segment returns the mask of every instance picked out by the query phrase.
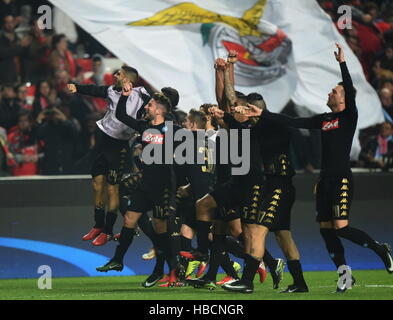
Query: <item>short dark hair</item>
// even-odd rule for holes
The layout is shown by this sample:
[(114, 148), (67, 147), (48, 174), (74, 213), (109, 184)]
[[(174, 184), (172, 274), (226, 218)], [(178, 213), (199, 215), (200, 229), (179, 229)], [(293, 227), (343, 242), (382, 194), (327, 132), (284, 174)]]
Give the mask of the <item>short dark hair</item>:
[(93, 55), (92, 61), (95, 62), (99, 61), (102, 62), (102, 58), (100, 56), (96, 55), (94, 57)]
[(177, 90), (173, 88), (169, 87), (165, 87), (161, 89), (161, 92), (168, 97), (171, 102), (172, 108), (174, 108), (178, 105), (179, 99), (179, 94)]
[(265, 110), (267, 107), (263, 97), (261, 94), (254, 92), (255, 93), (250, 93), (247, 97), (247, 102), (256, 106), (261, 109)]
[(15, 85), (12, 83), (6, 83), (2, 85), (2, 90), (4, 90), (6, 88), (12, 88), (15, 92)]
[(31, 111), (25, 109), (21, 109), (18, 113), (18, 117), (17, 115), (18, 120), (18, 122), (20, 118), (23, 117), (27, 116), (29, 121), (32, 122), (33, 122), (33, 115)]
[(67, 37), (63, 34), (58, 34), (54, 36), (52, 40), (52, 48), (55, 49), (58, 43), (64, 38), (65, 38)]
[(139, 76), (138, 72), (135, 68), (128, 66), (125, 65), (120, 68), (123, 69), (126, 74), (127, 78), (129, 78), (129, 79), (133, 85), (135, 85), (139, 79)]
[(182, 124), (186, 118), (187, 117), (187, 113), (181, 110), (180, 110), (176, 109), (178, 110), (173, 111), (173, 114), (176, 120), (177, 124), (182, 125)]
[[(216, 107), (218, 106), (215, 104), (207, 104), (209, 103), (201, 105), (199, 109), (207, 116), (205, 117), (209, 116), (209, 108)], [(217, 119), (213, 117), (211, 119), (211, 124), (216, 130), (218, 127)]]
[(242, 102), (242, 104), (247, 102), (247, 97), (244, 93), (237, 91), (235, 91), (236, 96), (236, 100), (238, 103), (240, 99)]
[(191, 121), (195, 123), (196, 123), (198, 129), (205, 129), (206, 127), (207, 119), (205, 113), (202, 112), (195, 109), (191, 109), (189, 112), (189, 116)]
[[(354, 92), (355, 98), (357, 94), (357, 91), (355, 87), (353, 86), (352, 88)], [(342, 86), (344, 89), (345, 92), (344, 82), (339, 82), (338, 85)]]
[(209, 108), (211, 108), (215, 106), (214, 104), (207, 103), (200, 106), (200, 108), (205, 114), (209, 114), (208, 113)]
[(152, 97), (155, 101), (165, 107), (167, 113), (172, 111), (172, 107), (170, 99), (164, 94), (161, 92), (155, 92)]

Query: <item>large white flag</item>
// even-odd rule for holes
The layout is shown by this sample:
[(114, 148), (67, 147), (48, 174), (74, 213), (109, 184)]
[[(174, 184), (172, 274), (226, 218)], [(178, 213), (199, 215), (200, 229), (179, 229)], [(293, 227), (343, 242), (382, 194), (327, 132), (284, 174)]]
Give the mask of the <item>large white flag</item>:
[(235, 77), (238, 90), (247, 93), (256, 91), (264, 96), (271, 110), (280, 111), (291, 98), (298, 104), (318, 113), (328, 111), (326, 104), (328, 94), (341, 78), (338, 64), (333, 55), (334, 43), (338, 41), (344, 45), (351, 74), (358, 91), (359, 129), (383, 121), (382, 108), (376, 93), (365, 79), (360, 63), (350, 50), (330, 19), (322, 10), (315, 0), (194, 0), (185, 2), (180, 0), (80, 0), (76, 1), (62, 0), (50, 0), (124, 62), (137, 68), (141, 75), (156, 88), (171, 86), (179, 90), (181, 97), (179, 107), (187, 110), (203, 103), (215, 102), (214, 58), (225, 57), (230, 49), (238, 50), (240, 59), (235, 68)]

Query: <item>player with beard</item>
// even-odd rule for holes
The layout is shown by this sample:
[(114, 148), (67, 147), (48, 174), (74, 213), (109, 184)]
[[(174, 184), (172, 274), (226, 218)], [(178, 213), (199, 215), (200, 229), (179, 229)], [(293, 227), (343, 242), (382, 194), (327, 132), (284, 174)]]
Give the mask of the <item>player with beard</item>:
[[(164, 256), (169, 265), (170, 269), (169, 286), (175, 283), (177, 276), (177, 261), (171, 250), (171, 241), (167, 226), (167, 221), (171, 215), (175, 215), (175, 185), (173, 169), (173, 165), (165, 163), (165, 136), (168, 129), (165, 119), (166, 115), (171, 111), (171, 102), (163, 93), (155, 93), (150, 101), (146, 106), (146, 120), (137, 120), (127, 114), (126, 109), (126, 103), (133, 90), (131, 82), (126, 82), (123, 88), (122, 95), (119, 101), (116, 112), (116, 117), (127, 126), (134, 129), (142, 135), (142, 145), (143, 149), (148, 148), (150, 156), (152, 150), (154, 158), (152, 163), (146, 163), (146, 159), (143, 159), (143, 174), (140, 183), (135, 192), (125, 215), (124, 224), (120, 234), (119, 243), (114, 256), (106, 265), (97, 268), (97, 271), (104, 272), (111, 270), (123, 270), (123, 258), (133, 240), (136, 225), (140, 217), (149, 210), (153, 210), (153, 220), (160, 250), (164, 253)], [(174, 131), (179, 130), (178, 126), (174, 125)], [(153, 280), (157, 282), (159, 277)]]
[[(93, 178), (92, 184), (94, 193), (95, 211), (94, 215), (95, 223), (93, 227), (83, 238), (84, 241), (93, 240), (92, 245), (99, 246), (106, 244), (113, 236), (113, 227), (117, 217), (117, 212), (119, 205), (119, 195), (118, 186), (123, 173), (126, 158), (129, 147), (128, 142), (134, 131), (115, 118), (116, 107), (121, 96), (124, 80), (127, 80), (134, 84), (138, 81), (138, 73), (136, 69), (128, 66), (124, 66), (116, 73), (116, 84), (113, 86), (102, 86), (88, 85), (68, 84), (68, 89), (71, 94), (80, 94), (103, 98), (107, 99), (108, 103), (107, 112), (103, 118), (97, 122), (97, 143), (95, 149), (95, 158), (93, 164), (91, 173)], [(128, 115), (135, 118), (139, 118), (142, 114), (144, 107), (148, 102), (150, 98), (146, 90), (142, 87), (133, 88), (132, 94), (127, 97), (126, 106)], [(105, 196), (106, 192), (108, 196), (108, 202)], [(104, 211), (107, 204), (107, 212)]]
[[(355, 99), (356, 93), (346, 62), (342, 46), (337, 43), (338, 52), (334, 52), (336, 59), (339, 63), (343, 80), (331, 91), (327, 104), (332, 112), (317, 115), (310, 118), (292, 118), (284, 115), (271, 113), (252, 106), (238, 110), (250, 116), (260, 116), (265, 120), (269, 120), (283, 126), (322, 130), (322, 163), (320, 179), (317, 185), (316, 194), (317, 221), (320, 227), (320, 232), (325, 242), (328, 251), (337, 268), (344, 267), (341, 271), (340, 277), (345, 273), (350, 272), (345, 259), (343, 246), (340, 237), (349, 240), (365, 248), (369, 248), (377, 254), (383, 262), (388, 273), (393, 274), (393, 261), (390, 246), (386, 244), (380, 244), (363, 231), (349, 226), (349, 216), (353, 195), (353, 178), (350, 165), (350, 152), (358, 118), (358, 112)], [(338, 285), (336, 292), (345, 292), (354, 282), (353, 276), (351, 283), (344, 281)], [(351, 279), (347, 273), (344, 279)]]

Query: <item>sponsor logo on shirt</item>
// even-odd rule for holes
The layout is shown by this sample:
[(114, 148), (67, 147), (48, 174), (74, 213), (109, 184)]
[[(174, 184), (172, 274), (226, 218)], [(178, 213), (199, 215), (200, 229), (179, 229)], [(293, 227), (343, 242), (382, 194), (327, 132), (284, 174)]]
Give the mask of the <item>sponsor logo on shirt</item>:
[(324, 121), (322, 124), (322, 129), (323, 131), (327, 131), (334, 130), (339, 128), (339, 118), (336, 118), (336, 119), (329, 121)]
[(144, 132), (146, 133), (143, 133), (142, 140), (147, 143), (152, 144), (160, 144), (162, 145), (164, 141), (164, 135), (162, 134), (153, 134), (148, 132)]

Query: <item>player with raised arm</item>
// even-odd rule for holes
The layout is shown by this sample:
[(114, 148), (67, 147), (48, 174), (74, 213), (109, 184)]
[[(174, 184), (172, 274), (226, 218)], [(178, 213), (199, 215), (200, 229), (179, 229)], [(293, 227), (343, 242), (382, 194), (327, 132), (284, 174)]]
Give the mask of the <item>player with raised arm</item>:
[[(95, 149), (95, 157), (91, 172), (93, 179), (92, 183), (94, 194), (94, 198), (95, 210), (94, 215), (95, 223), (93, 227), (83, 238), (84, 241), (93, 240), (92, 244), (96, 246), (102, 246), (112, 239), (113, 235), (113, 227), (116, 221), (119, 204), (119, 183), (122, 176), (127, 155), (129, 148), (128, 142), (132, 136), (134, 130), (126, 126), (115, 117), (116, 107), (120, 98), (123, 85), (125, 79), (135, 84), (138, 79), (138, 73), (136, 69), (128, 66), (124, 66), (116, 73), (116, 84), (112, 86), (80, 85), (76, 84), (68, 84), (68, 91), (72, 94), (79, 94), (105, 98), (108, 102), (107, 111), (105, 115), (101, 120), (97, 121), (97, 143)], [(146, 90), (142, 87), (136, 87), (127, 99), (126, 104), (127, 114), (135, 118), (137, 118), (141, 116), (145, 106), (150, 99)], [(108, 197), (107, 202), (105, 195), (107, 192)], [(107, 212), (104, 211), (107, 204)]]
[[(355, 100), (356, 92), (346, 62), (342, 46), (336, 43), (338, 50), (335, 54), (336, 59), (339, 63), (343, 80), (330, 92), (327, 104), (332, 112), (317, 115), (309, 118), (292, 118), (284, 115), (271, 113), (251, 105), (247, 107), (238, 107), (236, 111), (251, 116), (260, 116), (264, 119), (273, 121), (281, 125), (299, 128), (318, 129), (322, 131), (321, 137), (322, 141), (322, 163), (319, 181), (316, 190), (316, 198), (317, 220), (320, 226), (320, 232), (324, 240), (330, 256), (338, 269), (347, 265), (344, 254), (344, 249), (340, 237), (349, 240), (365, 248), (369, 248), (377, 254), (383, 262), (388, 273), (393, 274), (393, 262), (390, 245), (376, 241), (363, 231), (349, 226), (349, 216), (353, 195), (353, 178), (350, 165), (350, 152), (358, 118), (358, 112)], [(343, 292), (354, 283), (353, 277), (351, 284), (344, 282), (337, 287), (337, 292)]]

